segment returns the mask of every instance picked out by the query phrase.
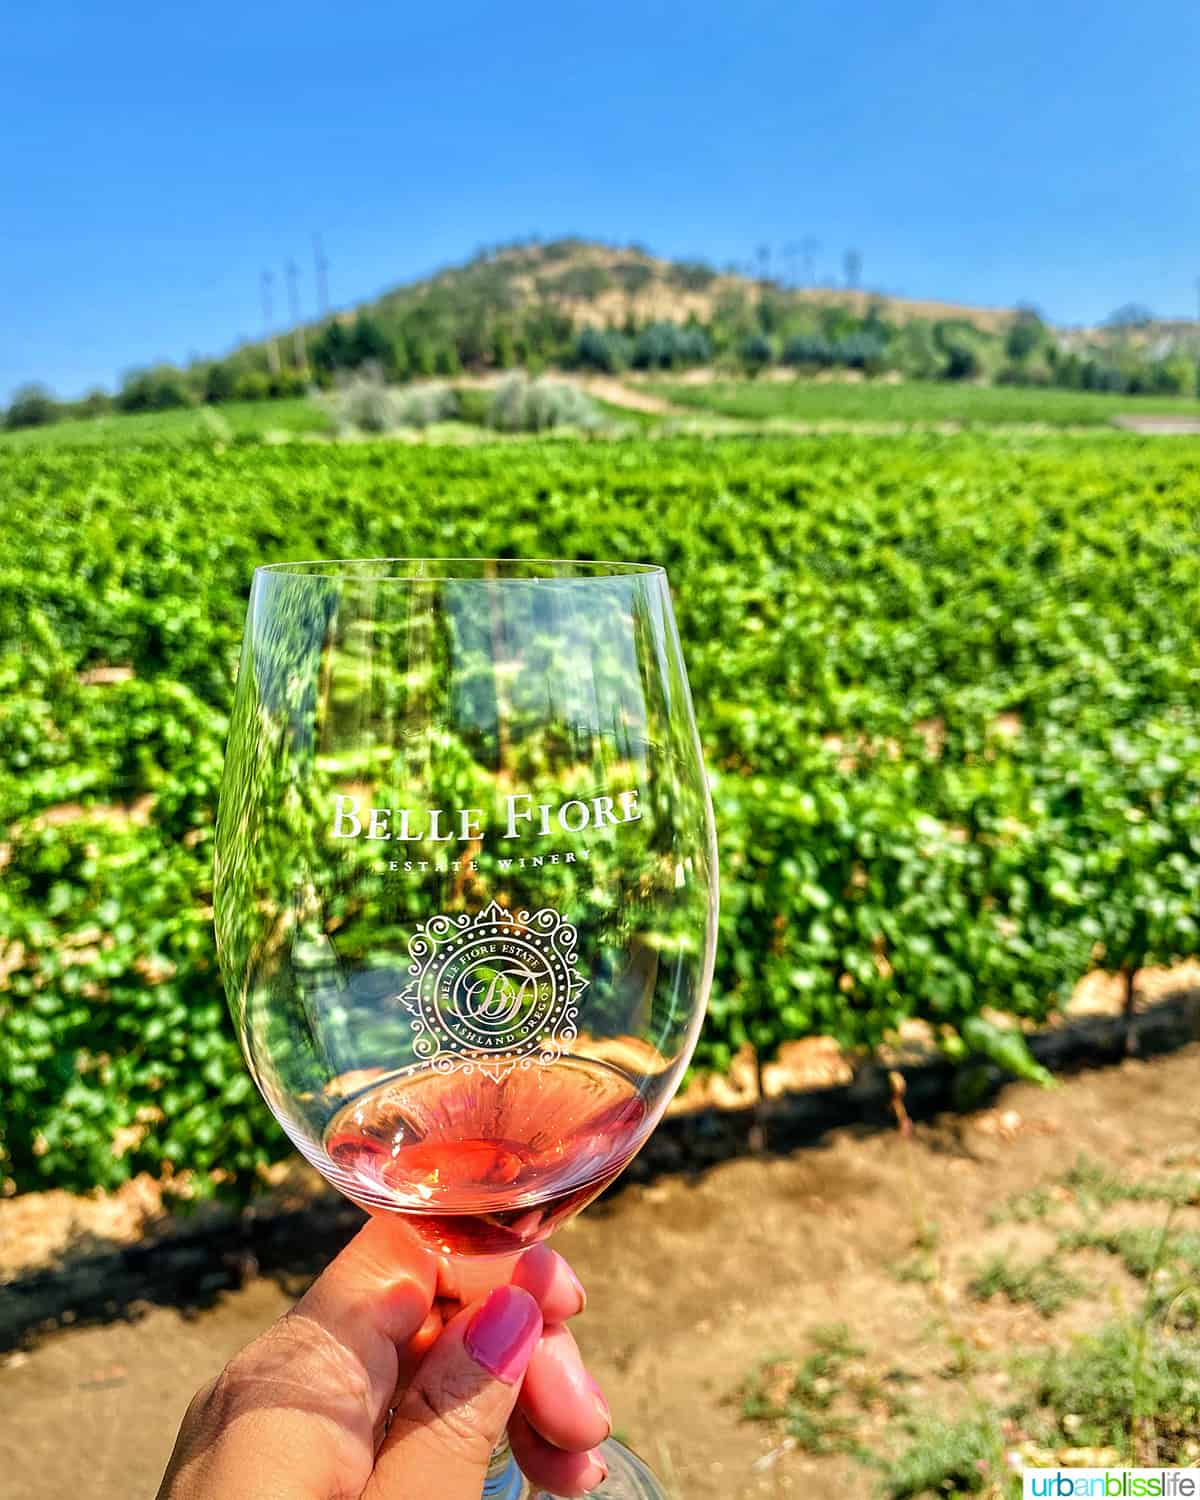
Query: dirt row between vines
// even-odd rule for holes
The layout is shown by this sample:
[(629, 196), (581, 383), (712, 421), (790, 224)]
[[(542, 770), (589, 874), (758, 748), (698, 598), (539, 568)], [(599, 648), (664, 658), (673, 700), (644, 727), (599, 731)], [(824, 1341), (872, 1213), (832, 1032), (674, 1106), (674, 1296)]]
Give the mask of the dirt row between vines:
[[(763, 1357), (805, 1349), (814, 1329), (839, 1320), (868, 1355), (906, 1368), (935, 1395), (951, 1341), (979, 1351), (1037, 1348), (1090, 1328), (1138, 1300), (1139, 1288), (1116, 1264), (1105, 1269), (1092, 1294), (1051, 1318), (1006, 1300), (973, 1301), (963, 1288), (989, 1254), (1037, 1251), (1048, 1231), (996, 1213), (1036, 1189), (1062, 1194), (1063, 1173), (1083, 1158), (1136, 1180), (1200, 1163), (1195, 1100), (1200, 1044), (1167, 1056), (1081, 1072), (1054, 1091), (1014, 1084), (974, 1115), (943, 1114), (916, 1125), (907, 1139), (893, 1130), (853, 1126), (829, 1132), (817, 1144), (775, 1156), (727, 1159), (705, 1171), (660, 1173), (601, 1202), (561, 1233), (559, 1243), (589, 1286), (590, 1305), (579, 1326), (579, 1339), (611, 1398), (619, 1433), (648, 1456), (680, 1499), (803, 1495), (819, 1499), (874, 1493), (875, 1481), (848, 1456), (808, 1454), (772, 1425), (744, 1421), (737, 1391), (748, 1371)], [(98, 1500), (153, 1493), (187, 1399), (233, 1352), (288, 1307), (312, 1269), (312, 1250), (296, 1230), (295, 1254), (264, 1276), (249, 1265), (243, 1285), (184, 1307), (129, 1304), (115, 1321), (51, 1332), (0, 1361), (0, 1463), (11, 1500), (84, 1492)], [(925, 1278), (904, 1270), (927, 1244), (936, 1225), (938, 1275)], [(202, 1261), (191, 1274), (198, 1289), (207, 1270)]]

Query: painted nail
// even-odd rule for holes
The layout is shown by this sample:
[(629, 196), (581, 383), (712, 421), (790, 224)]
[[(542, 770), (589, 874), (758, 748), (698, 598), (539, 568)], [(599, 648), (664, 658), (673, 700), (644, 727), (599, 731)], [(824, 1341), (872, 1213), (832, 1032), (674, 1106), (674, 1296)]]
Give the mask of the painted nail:
[(607, 1465), (597, 1452), (591, 1456), (591, 1463), (581, 1481), (586, 1491), (591, 1491), (604, 1482), (608, 1476)]
[(588, 1385), (596, 1401), (598, 1407), (608, 1427), (608, 1433), (611, 1434), (612, 1428), (611, 1410), (603, 1392), (590, 1372), (587, 1376)]
[(571, 1284), (578, 1294), (580, 1301), (580, 1313), (587, 1307), (587, 1293), (582, 1283), (568, 1262), (564, 1258), (563, 1263)]
[(473, 1317), (465, 1335), (464, 1343), (472, 1358), (492, 1375), (507, 1384), (516, 1384), (523, 1376), (542, 1329), (542, 1317), (537, 1303), (527, 1292), (510, 1285), (493, 1290)]

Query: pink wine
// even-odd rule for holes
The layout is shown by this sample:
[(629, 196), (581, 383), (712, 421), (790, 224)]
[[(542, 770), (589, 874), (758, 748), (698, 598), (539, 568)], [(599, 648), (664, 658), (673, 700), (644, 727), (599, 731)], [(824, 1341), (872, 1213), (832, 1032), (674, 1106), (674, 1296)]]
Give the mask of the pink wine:
[(595, 1061), (566, 1057), (551, 1064), (513, 1069), (498, 1082), (482, 1074), (420, 1072), (387, 1080), (352, 1099), (331, 1119), (323, 1140), (337, 1187), (366, 1208), (392, 1210), (411, 1217), (414, 1228), (441, 1254), (486, 1255), (518, 1251), (546, 1238), (560, 1223), (586, 1205), (614, 1179), (640, 1147), (647, 1133), (647, 1107), (634, 1082), (617, 1068)]

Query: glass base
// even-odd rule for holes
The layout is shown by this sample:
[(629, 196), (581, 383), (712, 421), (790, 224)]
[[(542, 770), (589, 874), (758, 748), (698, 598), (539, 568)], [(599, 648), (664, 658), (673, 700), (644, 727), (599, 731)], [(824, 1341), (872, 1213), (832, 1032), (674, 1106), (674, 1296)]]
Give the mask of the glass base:
[(597, 1500), (667, 1500), (667, 1492), (640, 1458), (624, 1445), (610, 1438), (599, 1447), (608, 1468), (608, 1476), (604, 1482), (589, 1494)]
[[(589, 1493), (595, 1500), (668, 1500), (667, 1492), (642, 1461), (629, 1448), (611, 1438), (599, 1446), (608, 1470), (608, 1476), (603, 1484)], [(506, 1450), (506, 1443), (496, 1454), (494, 1464), (483, 1492), (484, 1500), (557, 1500), (549, 1492), (541, 1490), (534, 1492)]]

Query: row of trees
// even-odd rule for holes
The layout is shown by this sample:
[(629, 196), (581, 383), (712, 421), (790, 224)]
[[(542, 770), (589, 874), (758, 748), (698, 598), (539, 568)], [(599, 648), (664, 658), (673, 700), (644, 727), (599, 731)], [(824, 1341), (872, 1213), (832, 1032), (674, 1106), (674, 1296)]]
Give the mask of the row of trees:
[(4, 416), (7, 427), (35, 426), (68, 417), (163, 410), (195, 404), (292, 396), (367, 367), (382, 370), (388, 382), (456, 376), (462, 371), (525, 369), (535, 375), (549, 366), (618, 374), (625, 370), (670, 371), (714, 363), (727, 371), (753, 376), (772, 366), (788, 367), (801, 374), (841, 369), (873, 376), (892, 371), (910, 379), (990, 381), (1141, 394), (1196, 395), (1198, 375), (1195, 353), (1139, 339), (1140, 327), (1125, 320), (1100, 338), (1064, 340), (1031, 309), (1020, 310), (1002, 333), (989, 333), (966, 319), (892, 321), (881, 303), (858, 313), (845, 305), (815, 306), (769, 286), (727, 291), (717, 298), (708, 322), (627, 319), (620, 327), (582, 326), (550, 301), (517, 306), (507, 282), (475, 279), (447, 285), (434, 281), (420, 297), (398, 294), (351, 319), (335, 318), (285, 348), (249, 344), (223, 360), (197, 362), (185, 369), (164, 365), (130, 373), (114, 397), (96, 390), (79, 402), (59, 402), (41, 386), (19, 391)]

